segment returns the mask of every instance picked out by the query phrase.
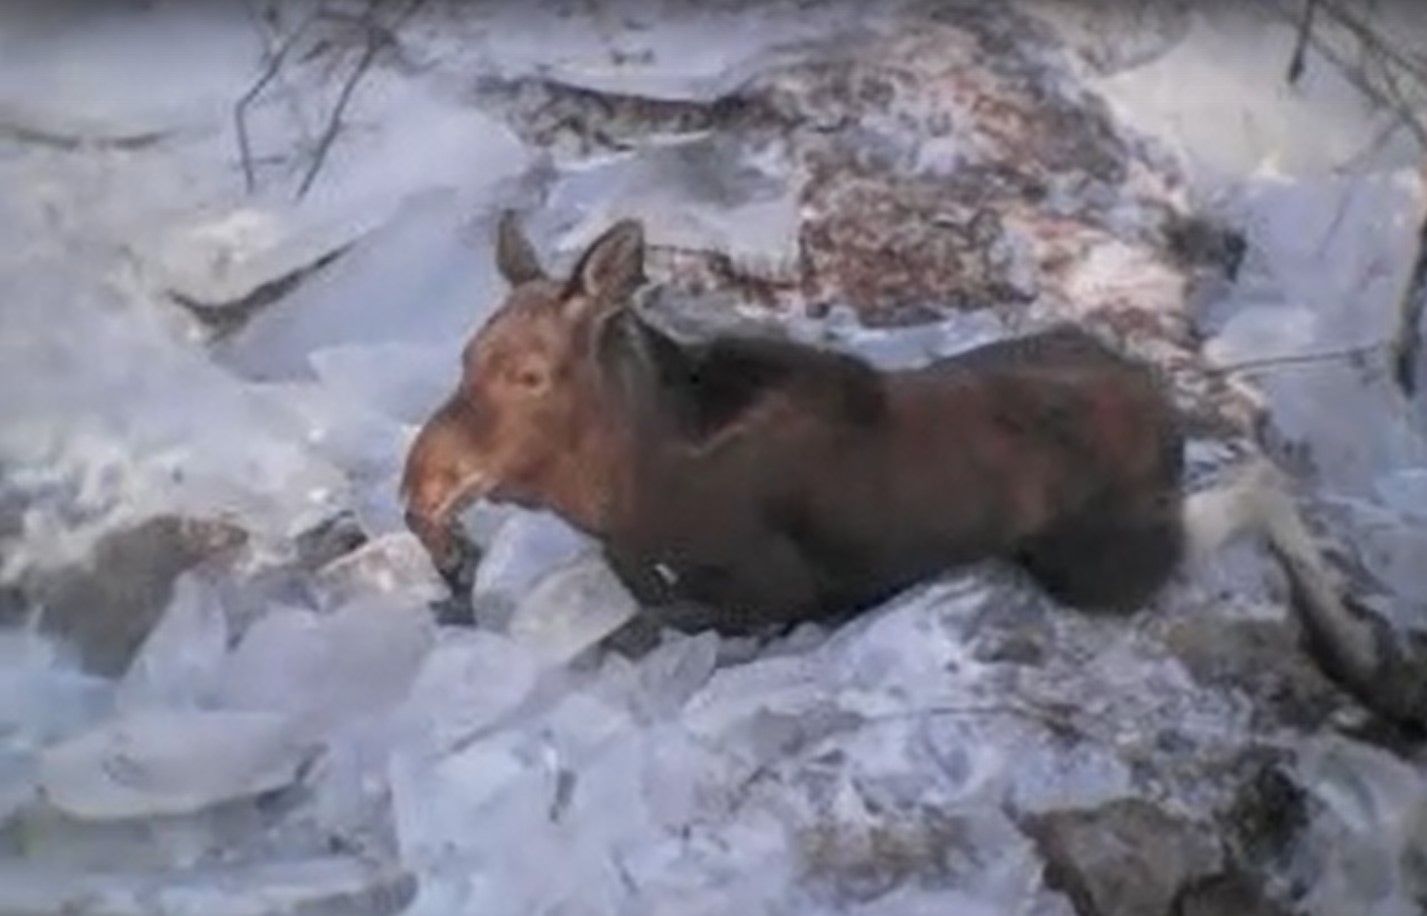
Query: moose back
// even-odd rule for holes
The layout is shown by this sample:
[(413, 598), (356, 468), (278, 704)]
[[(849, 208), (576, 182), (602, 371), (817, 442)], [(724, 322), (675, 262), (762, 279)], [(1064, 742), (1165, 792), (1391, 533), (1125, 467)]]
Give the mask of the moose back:
[(1180, 550), (1182, 444), (1173, 409), (1154, 373), (1069, 326), (981, 348), (910, 371), (882, 372), (852, 356), (783, 341), (727, 337), (691, 345), (672, 339), (639, 316), (630, 299), (643, 281), (643, 227), (633, 220), (615, 224), (589, 246), (566, 279), (548, 276), (510, 213), (497, 232), (496, 263), (511, 287), (507, 300), (464, 348), (461, 384), (421, 429), (408, 455), (402, 487), (408, 523), (441, 568), (452, 563), (454, 515), (479, 497), (550, 509), (602, 541), (616, 571), (645, 603), (683, 600), (712, 610), (718, 629), (729, 632), (854, 612), (950, 567), (992, 556), (1018, 563), (1055, 599), (1085, 609), (1134, 609), (1155, 593), (1175, 566)]

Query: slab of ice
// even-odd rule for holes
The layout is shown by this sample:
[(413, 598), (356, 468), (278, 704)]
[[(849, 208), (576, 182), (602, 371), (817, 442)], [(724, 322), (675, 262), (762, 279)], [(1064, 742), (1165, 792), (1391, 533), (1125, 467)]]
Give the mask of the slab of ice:
[[(231, 108), (234, 90), (250, 75), (249, 67), (258, 42), (239, 11), (220, 7), (205, 9), (194, 7), (147, 16), (136, 10), (75, 9), (85, 15), (29, 15), (16, 9), (0, 27), (0, 57), (5, 61), (5, 78), (0, 81), (0, 106), (42, 119), (33, 126), (61, 133), (82, 127), (98, 134), (138, 134), (147, 130), (172, 129), (206, 116), (221, 117)], [(186, 79), (174, 80), (174, 72), (185, 73)]]
[(309, 361), (321, 384), (336, 396), (354, 401), (386, 417), (407, 424), (420, 424), (436, 409), (454, 388), (460, 378), (459, 347), (447, 340), (433, 343), (379, 342), (335, 346), (312, 352)]
[(664, 99), (711, 99), (734, 88), (779, 48), (857, 28), (866, 28), (888, 10), (832, 2), (819, 7), (819, 15), (809, 16), (796, 2), (765, 5), (755, 14), (737, 6), (666, 6), (656, 15), (639, 2), (616, 2), (588, 12), (552, 1), (492, 9), (461, 38), (461, 51), (495, 73), (512, 77), (536, 73), (574, 85), (608, 92)]
[(587, 556), (568, 564), (545, 577), (517, 603), (507, 628), (513, 639), (553, 665), (569, 661), (636, 615), (639, 609), (636, 601), (601, 557)]
[(456, 358), (467, 336), (504, 294), (496, 276), (486, 236), (466, 230), (468, 211), (448, 194), (431, 192), (409, 199), (388, 223), (355, 245), (344, 257), (310, 279), (279, 304), (261, 313), (217, 352), (222, 362), (251, 379), (276, 379), (309, 376), (311, 353), (344, 345), (403, 344), (447, 348), (447, 359), (432, 359), (429, 369), (454, 385)]
[(0, 745), (0, 826), (4, 825), (14, 813), (34, 797), (37, 787), (37, 775), (34, 754), (27, 750), (15, 749)]
[(37, 747), (66, 737), (92, 725), (112, 710), (114, 703), (114, 685), (112, 681), (84, 673), (50, 641), (26, 630), (2, 630), (0, 634), (0, 739), (23, 748)]
[(410, 532), (400, 531), (375, 537), (356, 550), (334, 560), (316, 573), (315, 584), (328, 606), (337, 606), (356, 599), (380, 595), (393, 607), (407, 608), (406, 615), (416, 614), (415, 609), (446, 596), (447, 588), (420, 542)]
[(472, 602), (476, 618), (484, 625), (505, 629), (516, 607), (539, 581), (581, 555), (597, 549), (591, 539), (579, 532), (553, 513), (515, 510), (508, 513), (487, 541), (487, 546), (478, 566), (472, 590)]
[(222, 672), (220, 701), (229, 708), (269, 712), (301, 724), (305, 734), (315, 736), (342, 723), (374, 714), (403, 700), (432, 641), (432, 625), (423, 607), (395, 605), (382, 598), (369, 597), (349, 603), (327, 615), (295, 609), (270, 613), (247, 631)]
[(673, 634), (638, 663), (638, 688), (635, 698), (636, 706), (643, 715), (656, 719), (674, 716), (683, 706), (712, 676), (717, 659), (720, 640), (717, 634), (708, 631), (692, 636)]
[(1150, 63), (1095, 82), (1125, 121), (1175, 147), (1213, 180), (1245, 176), (1262, 167), (1300, 178), (1320, 177), (1346, 167), (1404, 165), (1418, 158), (1406, 131), (1381, 141), (1388, 114), (1357, 90), (1347, 77), (1310, 47), (1307, 66), (1298, 86), (1290, 86), (1283, 78), (1285, 62), (1292, 58), (1297, 25), (1262, 8), (1240, 6), (1190, 10), (1190, 33), (1171, 50)]
[[(1227, 316), (1219, 333), (1205, 348), (1213, 360), (1224, 363), (1337, 350), (1386, 342), (1395, 330), (1400, 302), (1414, 265), (1417, 224), (1427, 210), (1427, 190), (1416, 173), (1404, 172), (1293, 183), (1269, 178), (1251, 183), (1238, 204), (1251, 245), (1234, 292), (1214, 310)], [(1268, 395), (1275, 429), (1289, 442), (1307, 447), (1308, 459), (1321, 484), (1343, 494), (1364, 497), (1374, 493), (1378, 476), (1400, 468), (1427, 466), (1427, 441), (1411, 427), (1406, 409), (1379, 356), (1369, 356), (1362, 368), (1345, 359), (1272, 367), (1252, 375)]]
[(403, 715), (418, 726), (426, 741), (432, 748), (446, 748), (488, 726), (521, 703), (535, 686), (540, 669), (535, 657), (523, 647), (506, 637), (483, 630), (465, 630), (444, 634), (440, 642), (427, 657), (411, 688)]
[(192, 812), (223, 801), (262, 793), (291, 783), (307, 751), (294, 737), (287, 718), (273, 713), (235, 711), (147, 710), (130, 713), (45, 750), (40, 757), (40, 785), (48, 801), (69, 815), (87, 819), (127, 818)]
[(0, 867), (0, 911), (13, 914), (64, 913), (101, 913), (105, 916), (150, 916), (157, 912), (179, 916), (271, 916), (276, 913), (330, 914), (334, 916), (388, 916), (400, 911), (415, 893), (411, 877), (395, 867), (342, 856), (227, 867), (201, 867), (168, 872), (133, 871), (109, 873), (7, 864)]
[(703, 139), (676, 145), (646, 149), (640, 153), (569, 174), (555, 186), (547, 206), (554, 220), (564, 217), (557, 244), (560, 250), (577, 253), (618, 218), (641, 219), (650, 238), (662, 245), (727, 254), (737, 264), (771, 274), (787, 268), (796, 259), (800, 216), (796, 189), (784, 175), (772, 173), (747, 160), (747, 152), (728, 142)]
[(119, 685), (116, 700), (121, 710), (161, 707), (201, 708), (212, 704), (217, 695), (220, 673), (227, 653), (229, 634), (226, 612), (217, 595), (204, 581), (187, 573), (175, 582), (170, 606), (157, 626), (149, 634)]

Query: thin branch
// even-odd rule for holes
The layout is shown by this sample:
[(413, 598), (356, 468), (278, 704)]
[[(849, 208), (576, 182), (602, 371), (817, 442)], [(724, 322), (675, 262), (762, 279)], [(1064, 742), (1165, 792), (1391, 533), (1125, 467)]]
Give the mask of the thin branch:
[(1360, 358), (1387, 350), (1391, 345), (1386, 342), (1376, 343), (1343, 349), (1254, 359), (1225, 365), (1209, 367), (1212, 373), (1227, 374), (1296, 365)]
[(1420, 64), (1364, 22), (1345, 10), (1336, 0), (1314, 0), (1315, 3), (1321, 3), (1328, 15), (1359, 38), (1361, 42), (1422, 82), (1427, 83), (1427, 66)]
[(1419, 232), (1417, 258), (1412, 275), (1403, 294), (1399, 311), (1399, 321), (1392, 345), (1394, 378), (1402, 392), (1409, 398), (1415, 397), (1420, 383), (1417, 366), (1423, 347), (1421, 325), (1424, 309), (1427, 309), (1427, 220), (1424, 221)]
[(1290, 85), (1295, 85), (1304, 73), (1306, 53), (1312, 29), (1312, 23), (1318, 0), (1306, 0), (1305, 10), (1302, 18), (1294, 51), (1287, 72), (1287, 80)]
[(256, 182), (251, 149), (246, 122), (247, 108), (277, 74), (289, 53), (316, 17), (318, 13), (313, 13), (297, 26), (276, 51), (269, 54), (267, 65), (258, 78), (243, 95), (234, 106), (234, 119), (242, 167), (244, 174), (246, 192), (250, 194), (255, 190)]
[(361, 58), (343, 86), (314, 154), (314, 158), (302, 180), (296, 195), (299, 200), (305, 196), (321, 169), (333, 143), (342, 125), (342, 117), (357, 85), (373, 63), (378, 52), (392, 40), (396, 30), (427, 1), (411, 0), (395, 18), (390, 26), (382, 27), (372, 18), (376, 5), (375, 0), (368, 8), (366, 27), (366, 44)]
[[(1322, 28), (1305, 33), (1307, 41), (1355, 87), (1374, 103), (1391, 111), (1399, 117), (1423, 147), (1427, 149), (1427, 126), (1413, 105), (1407, 103), (1391, 85), (1386, 91), (1335, 48), (1324, 36)], [(1315, 6), (1321, 6), (1324, 13), (1355, 37), (1363, 50), (1375, 56), (1383, 66), (1391, 64), (1412, 77), (1419, 86), (1427, 87), (1427, 69), (1377, 34), (1372, 28), (1345, 11), (1333, 0), (1313, 0)], [(1270, 13), (1300, 28), (1303, 20), (1286, 11), (1280, 3), (1272, 3), (1268, 7)]]

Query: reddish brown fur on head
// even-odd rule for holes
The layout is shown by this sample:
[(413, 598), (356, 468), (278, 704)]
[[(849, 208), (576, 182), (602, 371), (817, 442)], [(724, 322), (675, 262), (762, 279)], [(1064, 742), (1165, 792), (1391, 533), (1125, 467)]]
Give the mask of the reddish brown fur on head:
[(467, 504), (486, 495), (505, 496), (518, 501), (538, 492), (575, 522), (598, 527), (598, 495), (590, 484), (590, 466), (606, 455), (599, 438), (605, 433), (592, 420), (591, 400), (596, 389), (589, 357), (600, 321), (622, 308), (643, 278), (643, 231), (638, 221), (620, 221), (589, 245), (569, 277), (561, 282), (548, 277), (510, 212), (499, 221), (495, 263), (512, 288), (505, 301), (464, 348), (461, 384), (448, 400), (423, 426), (409, 452), (401, 486), (409, 523), (440, 565), (449, 557), (452, 518)]

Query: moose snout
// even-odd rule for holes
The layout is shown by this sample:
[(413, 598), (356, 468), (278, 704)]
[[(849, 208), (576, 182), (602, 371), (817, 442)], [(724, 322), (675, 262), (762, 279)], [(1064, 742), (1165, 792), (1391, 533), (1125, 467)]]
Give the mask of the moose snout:
[(424, 546), (437, 568), (445, 572), (461, 562), (454, 530), (455, 517), (463, 508), (482, 497), (489, 489), (488, 477), (480, 467), (478, 450), (464, 421), (466, 409), (454, 398), (432, 416), (419, 432), (408, 453), (401, 483), (400, 498), (404, 505), (406, 525)]

